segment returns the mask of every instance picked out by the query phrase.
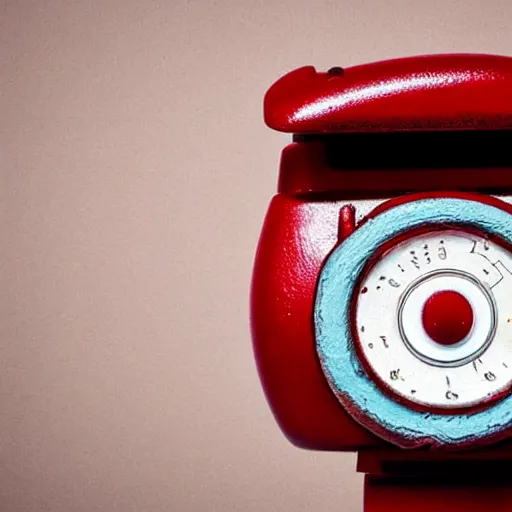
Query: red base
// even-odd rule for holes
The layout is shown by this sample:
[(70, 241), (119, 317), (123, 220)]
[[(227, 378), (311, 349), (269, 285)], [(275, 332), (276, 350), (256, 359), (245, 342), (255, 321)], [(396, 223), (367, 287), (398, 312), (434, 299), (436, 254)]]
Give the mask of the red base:
[(359, 454), (358, 471), (366, 473), (364, 488), (364, 512), (512, 512), (512, 462), (510, 450), (506, 450), (474, 454), (465, 453), (453, 454), (431, 453), (427, 452), (403, 453), (396, 451), (364, 452)]
[(457, 481), (451, 481), (449, 477), (443, 481), (439, 479), (432, 481), (427, 478), (423, 479), (374, 477), (367, 475), (365, 479), (364, 494), (364, 512), (508, 512), (512, 511), (512, 477), (506, 481), (480, 481), (478, 477)]

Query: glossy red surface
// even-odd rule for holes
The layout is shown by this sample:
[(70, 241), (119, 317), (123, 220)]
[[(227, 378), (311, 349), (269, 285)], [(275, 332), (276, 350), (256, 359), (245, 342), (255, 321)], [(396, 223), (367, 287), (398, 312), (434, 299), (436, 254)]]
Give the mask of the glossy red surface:
[[(339, 241), (340, 214), (348, 201), (323, 199), (310, 200), (278, 194), (273, 199), (267, 212), (260, 239), (254, 264), (251, 297), (251, 324), (254, 352), (261, 381), (270, 406), (282, 431), (292, 443), (305, 449), (351, 451), (386, 445), (383, 441), (359, 425), (341, 406), (329, 387), (323, 374), (317, 357), (313, 327), (313, 309), (318, 277), (325, 259)], [(512, 206), (490, 196), (459, 192), (432, 192), (401, 196), (385, 202), (375, 209), (369, 217), (373, 216), (399, 204), (428, 197), (449, 196), (477, 200), (502, 208), (512, 214)]]
[(339, 217), (339, 224), (338, 228), (339, 236), (340, 241), (344, 240), (353, 233), (356, 227), (355, 213), (355, 208), (352, 204), (347, 204), (341, 207)]
[[(512, 161), (508, 150), (512, 127), (512, 58), (478, 55), (444, 55), (400, 59), (319, 73), (312, 67), (301, 68), (283, 77), (272, 86), (265, 97), (265, 120), (271, 128), (307, 136), (283, 149), (277, 195), (273, 198), (266, 215), (254, 264), (251, 297), (251, 324), (254, 352), (263, 388), (278, 424), (290, 441), (300, 447), (318, 450), (374, 450), (386, 444), (357, 423), (341, 406), (329, 388), (317, 358), (313, 328), (313, 309), (318, 277), (324, 261), (336, 245), (357, 229), (351, 201), (360, 198), (390, 199), (373, 210), (368, 219), (401, 203), (429, 197), (449, 196), (480, 200), (512, 212), (512, 207), (489, 195), (512, 192)], [(401, 135), (413, 131), (416, 160), (408, 160), (401, 139), (389, 150), (387, 137), (397, 131)], [(439, 151), (437, 134), (446, 134), (456, 138), (442, 141), (443, 147)], [(365, 136), (357, 146), (346, 137)], [(446, 161), (443, 156), (451, 147), (451, 157)], [(491, 133), (492, 139), (480, 136)], [(435, 159), (430, 157), (437, 147)]]
[[(281, 158), (278, 187), (279, 192), (291, 195), (303, 196), (309, 194), (317, 197), (321, 194), (334, 195), (349, 198), (374, 197), (389, 197), (410, 192), (443, 190), (492, 191), (506, 191), (512, 189), (512, 170), (510, 166), (469, 168), (407, 169), (370, 169), (358, 170), (349, 168), (341, 170), (334, 169), (328, 164), (325, 145), (321, 141), (293, 143), (284, 148)], [(373, 148), (362, 148), (361, 151), (371, 151)]]
[(475, 54), (452, 54), (447, 55), (429, 55), (389, 60), (325, 72), (319, 72), (312, 66), (306, 66), (288, 73), (269, 88), (264, 100), (264, 115), (267, 125), (276, 130), (293, 133), (335, 133), (351, 131), (356, 132), (499, 129), (512, 129), (512, 57)]
[(362, 428), (342, 409), (323, 376), (317, 357), (312, 322), (314, 298), (318, 276), (324, 260), (337, 242), (339, 213), (343, 202), (307, 202), (278, 194), (272, 201), (268, 210), (259, 243), (253, 273), (251, 300), (251, 317), (254, 351), (262, 384), (277, 421), (285, 434), (293, 443), (304, 448), (324, 450), (354, 450), (360, 447), (379, 443), (374, 436)]
[(464, 339), (469, 333), (473, 325), (474, 316), (472, 306), (462, 294), (452, 290), (443, 290), (432, 295), (425, 304), (422, 313), (422, 320), (425, 331), (436, 343), (447, 346), (456, 344)]

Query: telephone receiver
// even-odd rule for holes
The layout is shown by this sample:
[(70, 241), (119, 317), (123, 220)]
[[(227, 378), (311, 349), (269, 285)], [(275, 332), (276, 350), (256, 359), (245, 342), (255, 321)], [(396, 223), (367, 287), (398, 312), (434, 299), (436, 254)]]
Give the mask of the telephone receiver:
[[(477, 54), (448, 54), (410, 57), (318, 72), (312, 65), (289, 72), (271, 86), (264, 97), (264, 120), (271, 129), (291, 134), (291, 143), (282, 150), (276, 196), (272, 198), (264, 219), (254, 263), (251, 292), (251, 327), (255, 360), (267, 401), (282, 432), (296, 446), (312, 450), (359, 452), (358, 470), (366, 474), (365, 511), (443, 509), (443, 493), (434, 484), (413, 492), (406, 491), (402, 480), (413, 475), (444, 476), (451, 470), (464, 479), (478, 470), (500, 482), (512, 457), (512, 155), (512, 57)], [(498, 485), (501, 501), (495, 502), (489, 486), (481, 490), (482, 510), (508, 510), (512, 505), (512, 486)], [(449, 510), (469, 510), (477, 496), (465, 483), (463, 496)], [(396, 486), (382, 485), (383, 478), (394, 477)]]
[[(280, 190), (292, 193), (320, 192), (330, 190), (367, 195), (428, 190), (481, 190), (490, 191), (510, 187), (509, 173), (502, 168), (511, 165), (510, 138), (508, 131), (512, 128), (511, 59), (500, 56), (463, 54), (424, 56), (391, 60), (346, 68), (336, 67), (321, 73), (311, 66), (299, 68), (281, 77), (266, 93), (264, 101), (264, 118), (267, 125), (274, 130), (291, 133), (296, 144), (288, 147), (282, 156)], [(455, 172), (443, 173), (447, 168)], [(413, 169), (414, 173), (403, 171)]]

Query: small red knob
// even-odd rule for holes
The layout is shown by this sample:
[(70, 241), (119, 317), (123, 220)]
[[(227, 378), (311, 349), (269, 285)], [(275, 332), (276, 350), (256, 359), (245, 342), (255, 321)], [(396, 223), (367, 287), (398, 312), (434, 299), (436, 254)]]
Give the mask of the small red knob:
[(442, 345), (452, 345), (457, 343), (464, 339), (469, 333), (473, 325), (474, 317), (472, 307), (468, 300), (461, 294), (452, 290), (445, 290), (434, 293), (425, 303), (422, 314), (422, 318), (424, 329), (432, 340)]

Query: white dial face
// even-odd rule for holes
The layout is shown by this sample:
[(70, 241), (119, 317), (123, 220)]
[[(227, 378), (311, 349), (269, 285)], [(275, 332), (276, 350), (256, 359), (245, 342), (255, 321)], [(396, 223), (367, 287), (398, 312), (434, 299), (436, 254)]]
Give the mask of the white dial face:
[(512, 276), (512, 255), (502, 247), (477, 235), (455, 230), (429, 232), (410, 238), (394, 246), (383, 255), (364, 277), (358, 292), (355, 323), (360, 350), (367, 364), (383, 386), (398, 396), (423, 406), (435, 408), (463, 408), (482, 404), (508, 391), (512, 383)]

